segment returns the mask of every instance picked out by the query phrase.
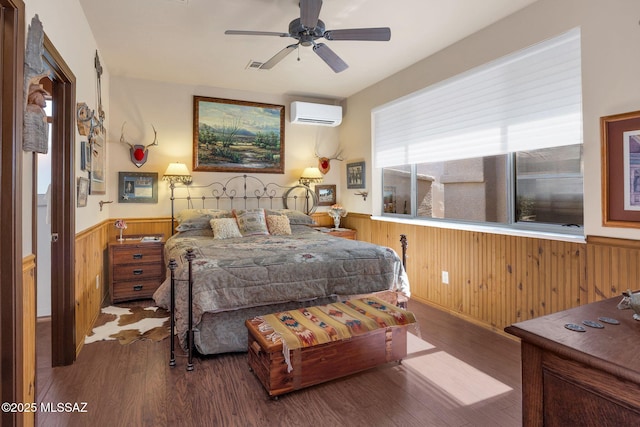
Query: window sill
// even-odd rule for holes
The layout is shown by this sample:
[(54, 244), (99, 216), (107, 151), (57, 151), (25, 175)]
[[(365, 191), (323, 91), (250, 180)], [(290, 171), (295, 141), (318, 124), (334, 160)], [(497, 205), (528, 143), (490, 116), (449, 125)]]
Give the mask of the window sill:
[(450, 229), (479, 232), (504, 235), (552, 240), (579, 243), (586, 243), (586, 238), (581, 235), (567, 234), (548, 232), (533, 230), (526, 230), (515, 228), (461, 223), (445, 221), (434, 221), (413, 219), (384, 216), (377, 216), (371, 215), (372, 220), (431, 227)]

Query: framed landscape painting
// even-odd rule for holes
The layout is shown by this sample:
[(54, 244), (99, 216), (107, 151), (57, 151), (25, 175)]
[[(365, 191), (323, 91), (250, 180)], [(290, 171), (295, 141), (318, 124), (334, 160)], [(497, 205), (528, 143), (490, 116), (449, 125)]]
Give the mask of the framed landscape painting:
[(202, 171), (254, 173), (284, 173), (284, 106), (216, 98), (194, 96), (193, 151), (193, 171)]

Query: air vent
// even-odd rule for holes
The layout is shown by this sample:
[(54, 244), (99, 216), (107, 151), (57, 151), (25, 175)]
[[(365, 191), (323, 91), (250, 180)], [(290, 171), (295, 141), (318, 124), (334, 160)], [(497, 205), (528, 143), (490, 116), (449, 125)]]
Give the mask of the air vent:
[(259, 69), (262, 67), (263, 63), (263, 62), (256, 61), (250, 60), (246, 67), (246, 69)]

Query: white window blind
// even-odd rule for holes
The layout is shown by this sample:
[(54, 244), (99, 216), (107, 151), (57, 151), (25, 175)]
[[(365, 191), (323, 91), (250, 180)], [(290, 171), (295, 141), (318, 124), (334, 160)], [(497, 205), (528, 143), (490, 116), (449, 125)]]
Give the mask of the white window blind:
[(379, 107), (372, 111), (372, 129), (375, 167), (379, 168), (402, 165), (489, 156), (514, 152), (582, 143), (582, 110), (580, 30), (576, 28), (564, 34), (509, 55)]

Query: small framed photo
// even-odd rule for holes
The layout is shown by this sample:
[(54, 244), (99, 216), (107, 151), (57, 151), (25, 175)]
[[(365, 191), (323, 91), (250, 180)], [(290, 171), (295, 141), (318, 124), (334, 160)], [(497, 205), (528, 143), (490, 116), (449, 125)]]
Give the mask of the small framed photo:
[(349, 163), (346, 165), (347, 169), (347, 189), (365, 189), (365, 161), (360, 162)]
[(89, 191), (89, 178), (79, 177), (77, 180), (77, 207), (86, 207), (87, 203), (87, 199)]
[(119, 172), (119, 192), (118, 203), (157, 203), (158, 199), (158, 173), (129, 172)]
[(91, 151), (91, 147), (88, 141), (81, 141), (80, 160), (81, 158), (81, 171), (91, 171), (91, 158), (92, 156)]
[(318, 206), (330, 206), (336, 203), (336, 185), (316, 185), (315, 190), (318, 200)]

